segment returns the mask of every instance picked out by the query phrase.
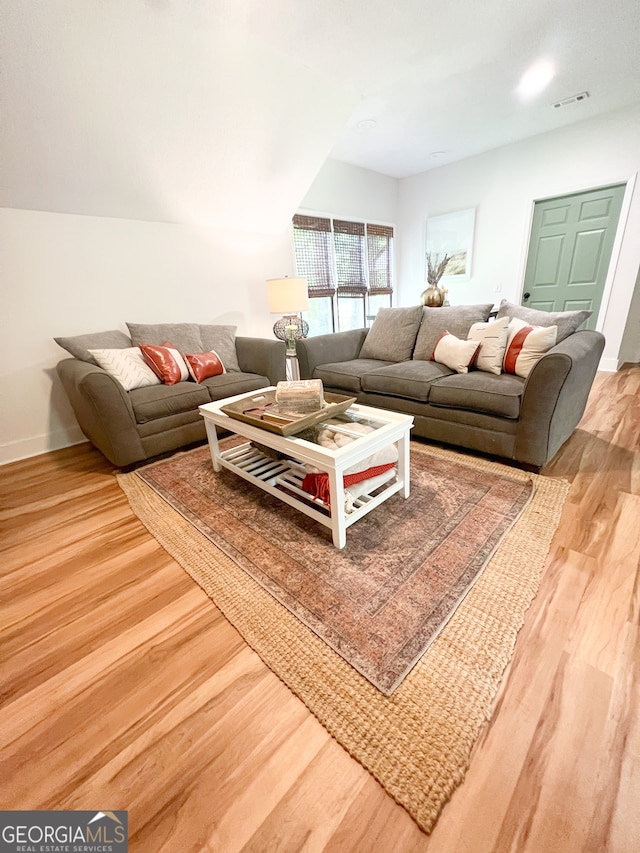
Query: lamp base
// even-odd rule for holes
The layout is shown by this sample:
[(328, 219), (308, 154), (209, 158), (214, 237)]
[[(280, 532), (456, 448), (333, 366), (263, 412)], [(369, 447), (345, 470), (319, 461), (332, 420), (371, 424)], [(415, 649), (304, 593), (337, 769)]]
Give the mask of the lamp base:
[(308, 323), (298, 315), (292, 314), (290, 315), (285, 315), (274, 324), (273, 329), (275, 337), (288, 343), (303, 338), (307, 337), (309, 329)]

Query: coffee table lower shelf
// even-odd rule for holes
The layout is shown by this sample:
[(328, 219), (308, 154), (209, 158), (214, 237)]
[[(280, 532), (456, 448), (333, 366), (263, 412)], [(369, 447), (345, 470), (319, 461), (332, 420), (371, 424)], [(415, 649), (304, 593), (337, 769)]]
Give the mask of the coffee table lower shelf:
[(344, 543), (338, 544), (335, 534), (337, 529), (336, 518), (337, 513), (343, 514), (340, 527), (345, 528), (350, 526), (391, 496), (403, 488), (403, 483), (398, 477), (396, 468), (388, 471), (388, 480), (382, 483), (378, 480), (370, 492), (366, 492), (353, 498), (351, 511), (347, 513), (343, 506), (328, 508), (324, 502), (302, 489), (302, 482), (306, 473), (302, 465), (289, 458), (276, 459), (265, 454), (249, 442), (219, 453), (217, 458), (221, 466), (235, 473), (332, 530), (334, 534), (334, 543), (339, 547), (343, 547)]
[[(229, 470), (330, 529), (334, 545), (338, 548), (346, 547), (346, 529), (396, 493), (407, 499), (410, 493), (410, 433), (413, 423), (413, 416), (354, 403), (336, 422), (330, 419), (334, 431), (349, 436), (350, 440), (339, 445), (325, 447), (315, 440), (317, 434), (284, 436), (228, 415), (223, 409), (241, 400), (257, 401), (274, 388), (261, 389), (259, 398), (254, 393), (239, 395), (199, 406), (199, 410), (204, 419), (214, 471)], [(371, 487), (354, 499), (353, 492), (345, 493), (344, 476), (348, 470), (363, 470), (357, 467), (392, 445), (397, 448), (397, 462), (390, 471), (365, 486)], [(326, 472), (331, 500), (331, 509), (301, 488), (307, 470)], [(218, 439), (218, 428), (242, 437), (247, 442), (230, 448), (221, 449)], [(357, 423), (371, 428), (362, 432), (354, 428)], [(345, 509), (346, 495), (350, 501)]]

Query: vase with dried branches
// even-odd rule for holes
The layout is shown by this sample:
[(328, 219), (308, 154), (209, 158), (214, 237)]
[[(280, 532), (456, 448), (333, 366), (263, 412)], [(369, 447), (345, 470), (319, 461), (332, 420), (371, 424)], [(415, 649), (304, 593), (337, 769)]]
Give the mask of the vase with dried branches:
[(428, 307), (441, 307), (445, 298), (445, 294), (443, 290), (439, 288), (439, 283), (450, 260), (450, 256), (445, 254), (443, 260), (438, 260), (437, 254), (433, 260), (431, 254), (427, 252), (427, 273), (428, 287), (422, 292), (421, 297), (422, 304)]

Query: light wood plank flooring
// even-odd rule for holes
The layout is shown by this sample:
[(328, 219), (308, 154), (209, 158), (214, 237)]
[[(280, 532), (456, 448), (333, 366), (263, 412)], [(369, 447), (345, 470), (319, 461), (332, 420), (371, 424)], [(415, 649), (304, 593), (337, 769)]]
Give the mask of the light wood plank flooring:
[(103, 456), (85, 444), (0, 468), (2, 541), (1, 556), (0, 808), (128, 809), (132, 853), (347, 851), (351, 853), (487, 853), (492, 850), (537, 853), (636, 853), (640, 848), (640, 446), (640, 366), (631, 366), (615, 374), (599, 374), (579, 429), (543, 473), (569, 479), (573, 483), (537, 598), (529, 612), (495, 704), (495, 713), (477, 745), (467, 776), (429, 837), (334, 740), (242, 640), (205, 595), (153, 540), (131, 512)]

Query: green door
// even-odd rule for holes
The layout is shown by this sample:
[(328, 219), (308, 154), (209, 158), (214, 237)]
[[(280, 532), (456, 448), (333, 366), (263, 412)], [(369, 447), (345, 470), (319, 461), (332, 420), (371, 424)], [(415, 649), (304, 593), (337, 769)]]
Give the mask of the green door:
[(622, 184), (537, 202), (535, 206), (525, 276), (522, 304), (541, 310), (554, 311), (587, 309), (593, 312), (586, 324), (586, 328), (595, 328), (600, 306), (625, 189)]

